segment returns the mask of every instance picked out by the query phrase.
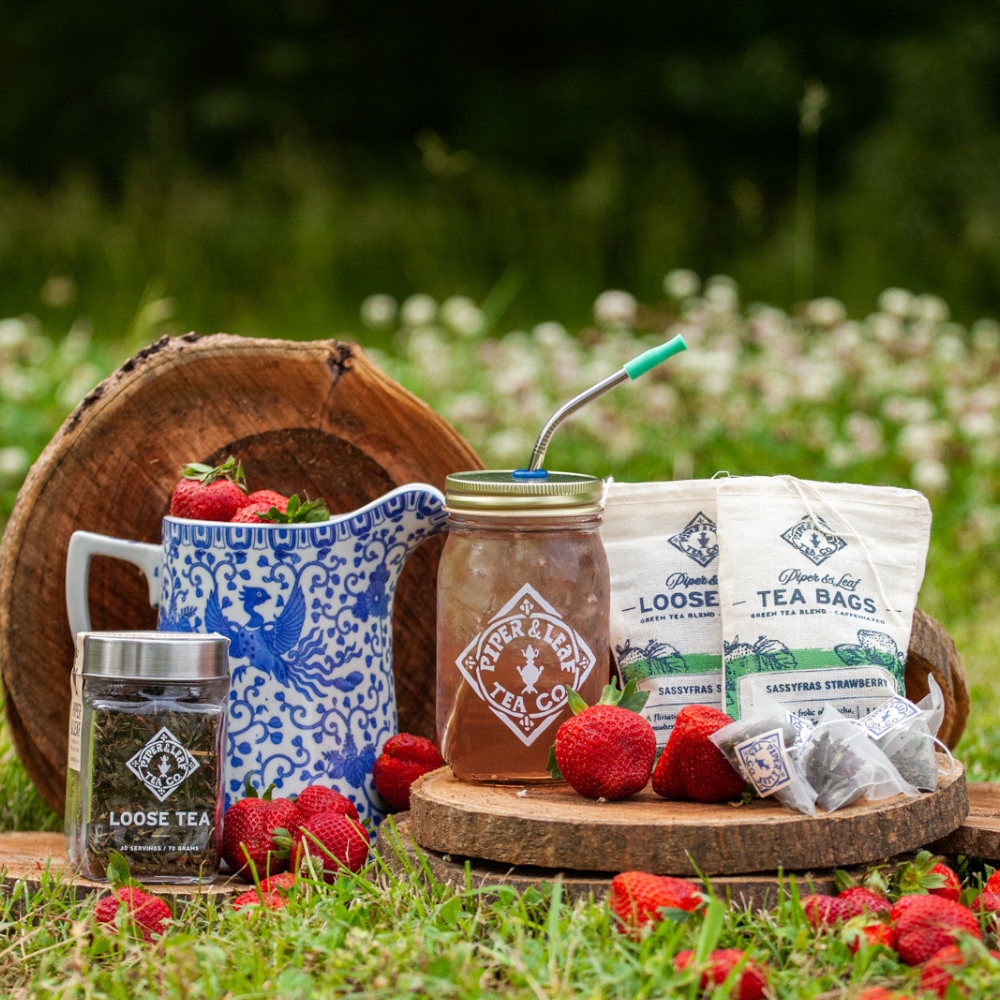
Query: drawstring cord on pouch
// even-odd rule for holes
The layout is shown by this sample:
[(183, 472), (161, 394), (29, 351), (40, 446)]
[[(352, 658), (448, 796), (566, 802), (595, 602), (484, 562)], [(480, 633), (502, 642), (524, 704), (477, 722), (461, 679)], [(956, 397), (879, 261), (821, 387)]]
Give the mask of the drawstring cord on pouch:
[[(814, 486), (793, 476), (783, 475), (774, 478), (786, 480), (791, 484), (803, 503), (809, 516), (817, 530), (821, 530), (819, 520), (803, 490), (803, 486), (809, 486), (818, 498), (849, 530), (849, 537), (854, 538), (859, 543), (869, 568), (874, 576), (878, 591), (883, 603), (897, 627), (902, 627), (905, 623), (897, 610), (893, 608), (885, 590), (881, 576), (864, 540), (851, 523), (828, 498), (824, 497)], [(831, 529), (830, 533), (839, 539), (845, 537), (842, 533)]]

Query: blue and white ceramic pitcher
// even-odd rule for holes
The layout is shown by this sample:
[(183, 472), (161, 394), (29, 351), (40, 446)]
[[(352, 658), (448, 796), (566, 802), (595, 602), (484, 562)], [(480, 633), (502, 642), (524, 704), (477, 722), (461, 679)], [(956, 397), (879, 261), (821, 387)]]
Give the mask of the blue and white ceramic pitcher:
[(358, 510), (320, 523), (239, 525), (164, 517), (162, 546), (133, 542), (82, 531), (72, 534), (67, 564), (67, 603), (72, 633), (90, 630), (86, 588), (92, 555), (111, 556), (132, 562), (143, 570), (149, 582), (151, 604), (159, 609), (158, 630), (216, 632), (229, 639), (232, 673), (225, 780), (226, 806), (240, 796), (248, 775), (261, 790), (273, 781), (285, 796), (316, 782), (330, 785), (354, 801), (362, 818), (382, 819), (383, 811), (372, 783), (372, 766), (385, 741), (397, 731), (392, 655), (392, 606), (399, 574), (407, 558), (421, 542), (445, 529), (443, 494), (430, 485), (410, 483)]

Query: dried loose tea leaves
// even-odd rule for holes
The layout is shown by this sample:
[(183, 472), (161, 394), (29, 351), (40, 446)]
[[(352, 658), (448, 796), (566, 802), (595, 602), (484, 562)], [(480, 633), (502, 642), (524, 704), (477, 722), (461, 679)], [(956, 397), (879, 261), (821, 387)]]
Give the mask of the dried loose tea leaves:
[(806, 777), (809, 783), (817, 791), (817, 804), (826, 811), (833, 811), (856, 800), (864, 794), (865, 788), (855, 780), (864, 765), (863, 759), (856, 754), (842, 741), (827, 730), (813, 737), (805, 755)]
[(103, 877), (111, 850), (118, 850), (127, 860), (134, 875), (140, 879), (213, 877), (218, 867), (218, 839), (222, 712), (198, 710), (180, 702), (163, 699), (131, 704), (108, 701), (94, 704), (90, 738), (90, 795), (86, 845), (87, 869), (92, 875)]

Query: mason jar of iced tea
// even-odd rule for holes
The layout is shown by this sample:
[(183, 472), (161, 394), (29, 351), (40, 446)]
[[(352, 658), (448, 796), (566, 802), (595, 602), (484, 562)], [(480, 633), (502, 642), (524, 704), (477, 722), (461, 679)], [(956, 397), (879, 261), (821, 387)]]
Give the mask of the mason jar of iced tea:
[(486, 782), (534, 783), (552, 780), (546, 763), (558, 726), (569, 717), (568, 692), (573, 688), (589, 705), (597, 702), (608, 679), (609, 571), (599, 532), (603, 481), (593, 476), (554, 472), (475, 471), (450, 475), (446, 483), (449, 534), (439, 566), (437, 622), (437, 730), (442, 753), (459, 779)]

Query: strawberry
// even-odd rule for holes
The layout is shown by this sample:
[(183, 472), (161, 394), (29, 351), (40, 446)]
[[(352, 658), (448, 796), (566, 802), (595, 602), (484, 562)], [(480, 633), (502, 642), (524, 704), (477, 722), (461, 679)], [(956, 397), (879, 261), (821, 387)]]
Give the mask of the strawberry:
[[(253, 907), (257, 907), (267, 910), (275, 910), (283, 908), (287, 905), (287, 899), (280, 892), (266, 892), (258, 893), (257, 888), (238, 895), (232, 902), (232, 907), (236, 910)], [(253, 913), (254, 909), (247, 909), (248, 916)]]
[(967, 934), (978, 939), (983, 938), (978, 919), (970, 909), (954, 901), (937, 896), (918, 896), (901, 914), (895, 924), (899, 956), (907, 965), (920, 965), (943, 948), (953, 943), (960, 934)]
[(1000, 892), (994, 891), (985, 891), (972, 902), (972, 909), (978, 911), (983, 911), (991, 913), (996, 913), (1000, 912)]
[(270, 876), (260, 882), (261, 889), (264, 893), (289, 889), (294, 886), (297, 880), (297, 876), (293, 873), (289, 871)]
[(882, 986), (874, 986), (868, 988), (858, 995), (854, 1000), (911, 1000), (910, 997), (888, 989)]
[(909, 894), (903, 896), (894, 904), (890, 913), (890, 920), (894, 925), (909, 908), (920, 900), (926, 897), (922, 894)]
[(262, 503), (266, 504), (268, 509), (272, 506), (276, 507), (280, 512), (285, 513), (288, 505), (288, 498), (272, 490), (260, 490), (249, 494), (247, 497), (247, 503)]
[[(736, 966), (743, 962), (742, 971), (737, 978), (729, 994), (730, 1000), (763, 1000), (768, 983), (765, 968), (746, 958), (746, 953), (737, 949), (724, 949), (710, 952), (699, 983), (702, 990), (709, 990), (724, 983)], [(695, 953), (689, 949), (678, 953), (674, 959), (674, 969), (681, 972), (695, 962)]]
[(737, 796), (746, 788), (746, 781), (729, 763), (721, 751), (710, 741), (709, 736), (734, 720), (719, 709), (702, 705), (690, 705), (681, 709), (676, 718), (674, 727), (653, 774), (653, 789), (658, 795), (676, 800), (692, 799), (704, 803), (722, 802)]
[(124, 905), (130, 921), (141, 934), (146, 942), (152, 942), (154, 934), (162, 936), (165, 932), (165, 922), (170, 920), (172, 916), (170, 909), (162, 898), (150, 894), (139, 888), (125, 887), (115, 889), (112, 895), (102, 898), (95, 907), (94, 913), (98, 923), (113, 925), (120, 907)]
[(882, 923), (866, 924), (860, 928), (848, 930), (845, 934), (848, 938), (848, 947), (853, 955), (860, 949), (862, 939), (866, 939), (869, 947), (881, 945), (895, 951), (895, 933), (891, 926)]
[(992, 874), (983, 887), (983, 892), (1000, 893), (1000, 869)]
[(352, 801), (331, 788), (320, 785), (310, 785), (297, 795), (295, 803), (303, 820), (321, 812), (336, 811), (348, 816), (354, 820), (359, 822), (359, 816), (356, 806)]
[(364, 865), (369, 855), (370, 841), (368, 833), (359, 823), (339, 812), (330, 811), (319, 813), (303, 821), (295, 836), (293, 853), (295, 870), (298, 870), (303, 859), (307, 854), (321, 863), (325, 881), (332, 883), (345, 867), (353, 872), (358, 872)]
[[(943, 948), (932, 956), (924, 967), (920, 977), (919, 984), (921, 990), (929, 992), (940, 998), (945, 998), (949, 986), (955, 978), (948, 967), (961, 967), (965, 965), (965, 957), (959, 948), (953, 944)], [(959, 991), (963, 993), (969, 993), (966, 987), (958, 986)]]
[(182, 477), (176, 485), (171, 496), (170, 515), (183, 518), (210, 521), (230, 521), (245, 501), (245, 481), (241, 467), (231, 455), (221, 466), (213, 467), (199, 463), (190, 463), (181, 467), (180, 472)]
[(100, 899), (93, 910), (97, 923), (114, 925), (120, 909), (124, 905), (131, 928), (140, 932), (146, 942), (151, 942), (154, 934), (162, 936), (165, 932), (165, 923), (172, 918), (171, 911), (164, 900), (145, 891), (139, 882), (131, 878), (127, 861), (119, 852), (111, 850), (106, 873), (112, 889), (112, 895)]
[(884, 897), (862, 887), (853, 887), (840, 892), (837, 898), (842, 901), (844, 905), (842, 911), (845, 919), (858, 916), (866, 913), (877, 917), (890, 914), (893, 905)]
[(250, 524), (269, 523), (266, 519), (259, 516), (268, 512), (271, 506), (265, 503), (252, 502), (238, 509), (230, 520), (230, 523), (243, 524), (243, 523)]
[(905, 894), (924, 892), (957, 902), (960, 898), (962, 889), (960, 880), (954, 871), (934, 858), (929, 851), (922, 851), (901, 870), (899, 878), (899, 890)]
[(248, 777), (244, 797), (232, 805), (225, 814), (223, 824), (222, 857), (235, 873), (249, 879), (251, 861), (259, 875), (281, 872), (288, 868), (289, 851), (274, 838), (277, 833), (280, 838), (282, 831), (290, 838), (294, 836), (302, 817), (295, 804), (286, 798), (272, 799), (273, 783), (260, 798)]
[(410, 807), (410, 787), (418, 777), (443, 766), (444, 762), (436, 746), (430, 740), (405, 733), (401, 733), (392, 737), (385, 743), (380, 756), (375, 762), (373, 769), (373, 780), (376, 790), (394, 809), (407, 811)]
[(844, 902), (836, 897), (817, 894), (802, 897), (800, 902), (807, 919), (814, 930), (824, 926), (829, 926), (842, 922), (846, 919)]
[(656, 739), (651, 724), (639, 714), (648, 696), (648, 692), (636, 692), (636, 681), (631, 681), (621, 693), (614, 682), (605, 687), (599, 703), (589, 708), (574, 691), (570, 690), (569, 703), (575, 715), (560, 725), (549, 759), (549, 768), (555, 778), (563, 777), (576, 792), (594, 799), (619, 800), (633, 795), (645, 786), (652, 770), (656, 752)]
[(635, 934), (644, 925), (658, 923), (663, 919), (661, 910), (667, 908), (692, 912), (702, 905), (703, 900), (696, 886), (687, 880), (635, 871), (618, 874), (612, 881), (609, 898), (609, 907), (618, 920), (619, 931)]

